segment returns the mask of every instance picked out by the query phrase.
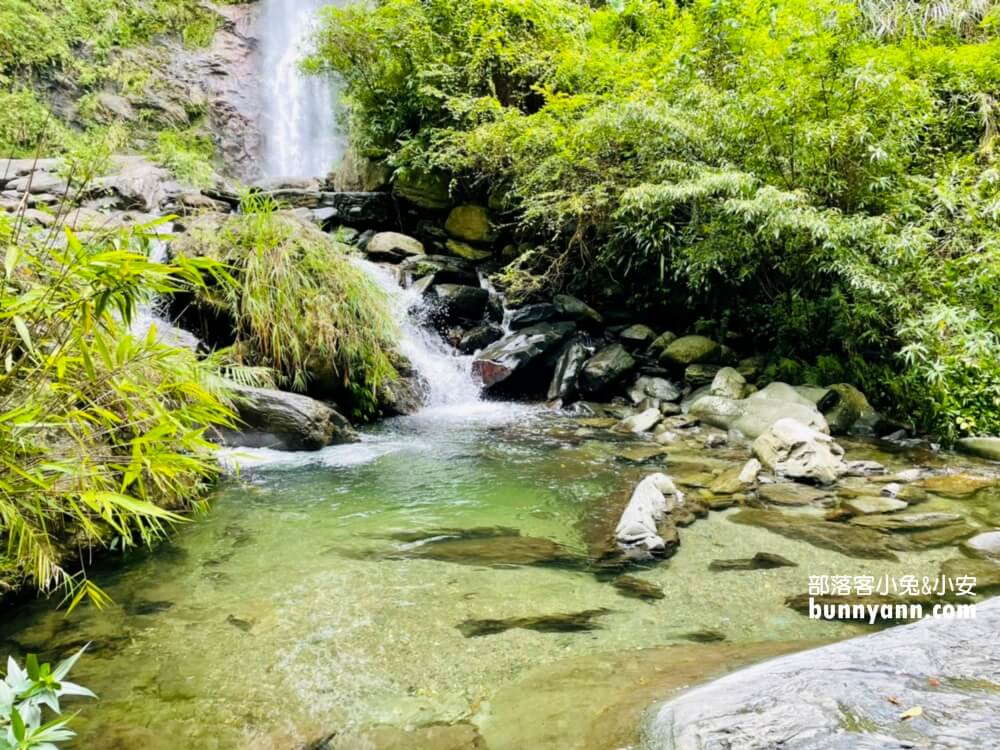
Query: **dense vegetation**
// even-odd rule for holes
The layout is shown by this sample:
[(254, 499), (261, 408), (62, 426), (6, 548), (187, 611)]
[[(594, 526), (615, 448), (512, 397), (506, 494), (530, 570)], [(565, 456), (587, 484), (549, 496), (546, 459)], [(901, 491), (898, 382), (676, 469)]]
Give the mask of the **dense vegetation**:
[(362, 419), (373, 415), (379, 406), (383, 385), (397, 376), (392, 359), (397, 334), (386, 296), (359, 267), (351, 262), (348, 249), (311, 224), (277, 208), (272, 200), (250, 193), (244, 198), (240, 212), (221, 221), (211, 215), (193, 223), (188, 232), (173, 243), (173, 252), (208, 258), (223, 263), (237, 283), (205, 286), (195, 292), (195, 305), (209, 308), (209, 329), (232, 331), (232, 338), (214, 342), (233, 346), (234, 355), (246, 365), (266, 368), (277, 375), (278, 385), (336, 401)]
[[(166, 73), (171, 47), (197, 47), (209, 43), (219, 23), (219, 15), (197, 0), (0, 0), (0, 156), (56, 155), (79, 146), (81, 139), (105, 138), (113, 129), (123, 130), (127, 143), (146, 151), (185, 179), (202, 182), (212, 151), (198, 124), (204, 113), (204, 105), (170, 91), (171, 81)], [(140, 104), (126, 122), (119, 110), (109, 109), (107, 95), (118, 96), (127, 108), (129, 99)]]
[(218, 359), (201, 359), (192, 351), (162, 343), (155, 324), (143, 331), (136, 321), (153, 295), (200, 288), (227, 278), (219, 263), (179, 258), (168, 265), (148, 260), (149, 228), (80, 239), (69, 231), (28, 234), (18, 220), (0, 217), (0, 254), (4, 259), (0, 288), (0, 525), (4, 547), (0, 555), (0, 587), (24, 582), (44, 591), (62, 588), (73, 604), (86, 594), (100, 604), (105, 595), (86, 578), (86, 551), (92, 547), (125, 548), (157, 539), (188, 510), (198, 507), (199, 494), (216, 472), (212, 448), (205, 433), (214, 425), (232, 425), (233, 417)]
[(311, 66), (338, 72), (346, 78), (355, 140), (364, 151), (384, 154), (398, 174), (440, 172), (451, 175), (454, 191), (488, 196), (532, 247), (506, 269), (505, 280), (522, 297), (546, 287), (570, 286), (597, 296), (603, 290), (672, 328), (699, 328), (738, 335), (743, 347), (771, 353), (782, 377), (854, 382), (886, 406), (943, 436), (1000, 432), (1000, 176), (996, 162), (1000, 85), (1000, 10), (985, 0), (918, 3), (901, 0), (615, 0), (606, 4), (571, 0), (383, 0), (327, 12)]

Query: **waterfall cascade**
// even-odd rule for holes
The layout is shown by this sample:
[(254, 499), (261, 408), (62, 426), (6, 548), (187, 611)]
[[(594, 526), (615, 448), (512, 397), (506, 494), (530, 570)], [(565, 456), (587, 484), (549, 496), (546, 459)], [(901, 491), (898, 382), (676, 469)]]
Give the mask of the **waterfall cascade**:
[(261, 90), (263, 151), (261, 169), (264, 176), (323, 177), (337, 165), (346, 149), (346, 138), (339, 128), (336, 109), (338, 96), (335, 84), (320, 76), (311, 76), (301, 72), (300, 63), (308, 48), (310, 36), (315, 30), (320, 10), (324, 7), (344, 3), (325, 0), (264, 0), (264, 6), (258, 24), (258, 35), (262, 50)]

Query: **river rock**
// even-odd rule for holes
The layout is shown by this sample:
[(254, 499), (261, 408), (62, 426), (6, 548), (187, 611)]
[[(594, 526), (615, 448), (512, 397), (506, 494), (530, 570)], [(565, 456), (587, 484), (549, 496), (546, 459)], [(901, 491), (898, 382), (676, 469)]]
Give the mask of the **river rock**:
[(958, 499), (968, 498), (982, 490), (996, 485), (997, 481), (989, 477), (978, 476), (961, 473), (939, 475), (925, 479), (921, 484), (922, 488), (931, 493), (939, 496)]
[(594, 630), (601, 626), (593, 620), (611, 613), (610, 609), (601, 608), (568, 613), (495, 619), (468, 619), (455, 626), (467, 638), (499, 634), (512, 629), (524, 629), (547, 633), (558, 632), (581, 632)]
[(987, 558), (1000, 562), (1000, 530), (991, 530), (976, 535), (963, 543), (963, 549), (975, 556)]
[(659, 355), (672, 343), (678, 339), (677, 335), (669, 330), (661, 334), (649, 344), (648, 350), (653, 353)]
[(432, 307), (432, 315), (439, 322), (444, 325), (462, 321), (477, 321), (482, 319), (489, 297), (488, 291), (480, 287), (452, 284), (437, 284), (430, 287), (424, 296)]
[(850, 524), (888, 531), (913, 531), (939, 528), (962, 523), (963, 517), (957, 514), (937, 512), (928, 512), (926, 513), (901, 513), (868, 515), (860, 516), (850, 519)]
[(656, 332), (648, 326), (641, 324), (634, 324), (626, 328), (620, 332), (619, 337), (623, 344), (634, 349), (639, 348), (645, 348), (650, 343), (657, 338)]
[(620, 547), (626, 550), (638, 548), (656, 555), (664, 555), (668, 550), (667, 542), (660, 535), (659, 524), (672, 509), (683, 502), (683, 497), (670, 477), (661, 473), (654, 473), (643, 479), (636, 487), (623, 513), (615, 530), (615, 538)]
[(664, 348), (660, 358), (662, 362), (683, 367), (693, 364), (714, 361), (719, 355), (721, 347), (718, 343), (706, 337), (698, 335), (690, 335), (676, 339)]
[(728, 517), (731, 522), (761, 527), (786, 537), (801, 540), (821, 548), (833, 550), (849, 557), (869, 559), (897, 560), (896, 554), (887, 545), (888, 536), (876, 530), (827, 521), (813, 516), (770, 509), (756, 509), (746, 508)]
[(780, 555), (764, 552), (755, 553), (752, 558), (723, 560), (713, 560), (709, 565), (709, 570), (718, 571), (727, 571), (764, 570), (785, 567), (797, 567), (797, 564)]
[(464, 354), (472, 354), (482, 349), (500, 339), (503, 335), (503, 329), (499, 326), (493, 323), (484, 323), (470, 329), (463, 334), (458, 343), (457, 349)]
[(718, 364), (697, 363), (687, 366), (684, 370), (684, 380), (693, 387), (698, 388), (709, 386), (714, 380), (721, 368)]
[(603, 316), (596, 310), (577, 298), (567, 294), (558, 294), (553, 299), (553, 303), (561, 319), (592, 323), (598, 325), (602, 325), (604, 321)]
[(399, 268), (409, 279), (431, 277), (430, 284), (441, 284), (446, 283), (479, 286), (479, 278), (472, 264), (460, 258), (438, 255), (411, 256), (400, 264)]
[(855, 434), (872, 435), (878, 419), (877, 413), (860, 390), (848, 384), (836, 384), (828, 387), (824, 395), (819, 399), (817, 406), (828, 422), (832, 434), (837, 435)]
[(647, 398), (652, 398), (662, 402), (674, 402), (680, 399), (681, 393), (678, 387), (664, 378), (645, 376), (640, 376), (629, 390), (628, 395), (631, 401), (636, 404)]
[(447, 208), (451, 203), (448, 177), (438, 172), (430, 172), (412, 169), (398, 171), (394, 179), (392, 191), (395, 195), (420, 208), (431, 210), (441, 210)]
[(815, 407), (764, 398), (750, 398), (739, 400), (730, 399), (718, 396), (704, 395), (692, 400), (687, 411), (689, 415), (707, 424), (726, 430), (736, 430), (752, 440), (766, 431), (776, 422), (782, 419), (792, 419), (820, 432), (826, 431), (826, 422)]
[(831, 484), (844, 473), (843, 448), (833, 441), (830, 436), (812, 429), (793, 419), (784, 418), (777, 421), (754, 441), (752, 448), (754, 454), (764, 466), (777, 475), (820, 484)]
[(483, 206), (470, 204), (457, 206), (450, 211), (445, 223), (445, 229), (450, 236), (456, 239), (471, 242), (490, 242), (495, 239), (490, 223), (488, 210)]
[(395, 232), (378, 232), (370, 239), (365, 248), (365, 252), (372, 260), (396, 263), (410, 256), (425, 254), (424, 244), (410, 236)]
[[(736, 748), (743, 750), (809, 750), (816, 748), (863, 750), (912, 747), (994, 747), (1000, 726), (1000, 695), (994, 687), (998, 680), (996, 666), (1000, 661), (1000, 640), (994, 636), (1000, 626), (1000, 599), (979, 605), (976, 619), (928, 619), (756, 665), (689, 691), (665, 703), (645, 729), (646, 747), (697, 750)], [(920, 706), (923, 714), (906, 722), (905, 712)]]
[(589, 397), (599, 395), (608, 391), (629, 373), (635, 366), (636, 362), (621, 344), (612, 344), (600, 350), (583, 365), (578, 380), (578, 386), (582, 395)]
[(612, 580), (612, 586), (623, 596), (647, 601), (663, 599), (665, 595), (661, 587), (653, 583), (631, 575), (622, 575)]
[(812, 504), (832, 496), (830, 492), (794, 482), (781, 482), (772, 484), (762, 484), (758, 489), (758, 494), (761, 500), (773, 505), (794, 506), (803, 506)]
[(968, 437), (957, 440), (956, 448), (961, 452), (982, 458), (995, 461), (1000, 461), (1000, 437)]
[(663, 418), (658, 407), (656, 408), (649, 408), (639, 413), (624, 419), (614, 426), (612, 430), (616, 432), (636, 434), (646, 432), (652, 429)]
[(1000, 593), (1000, 562), (988, 559), (953, 558), (943, 562), (941, 566), (941, 574), (947, 579), (954, 580), (961, 577), (975, 577), (975, 590), (978, 595)]
[(396, 209), (389, 193), (383, 192), (321, 192), (320, 197), (320, 206), (334, 209), (336, 213), (332, 219), (345, 225), (364, 229), (375, 228), (388, 228), (396, 225)]
[(862, 496), (842, 501), (840, 507), (844, 510), (855, 515), (866, 515), (890, 513), (906, 509), (909, 505), (904, 501), (885, 496)]
[(448, 239), (445, 244), (447, 251), (453, 255), (457, 256), (470, 261), (483, 261), (493, 256), (490, 251), (474, 247), (468, 243), (452, 239)]
[(473, 375), (479, 379), (487, 390), (494, 390), (500, 387), (517, 390), (522, 392), (541, 391), (551, 383), (552, 370), (545, 366), (545, 356), (554, 350), (575, 330), (575, 324), (570, 322), (538, 324), (515, 332), (495, 342), (478, 354), (473, 361)]
[(355, 442), (357, 438), (347, 419), (326, 404), (303, 395), (271, 389), (239, 386), (234, 388), (236, 409), (245, 427), (238, 431), (227, 430), (221, 435), (225, 444), (240, 447), (266, 447), (279, 450), (315, 450), (333, 444)]
[(566, 401), (575, 396), (579, 372), (592, 353), (592, 349), (578, 337), (571, 340), (565, 345), (556, 362), (554, 373), (547, 392), (547, 399), (552, 400), (559, 399)]
[(525, 306), (511, 311), (509, 318), (509, 324), (512, 329), (522, 328), (555, 319), (558, 314), (557, 308), (553, 304), (545, 303), (538, 303)]
[(735, 400), (740, 400), (749, 395), (746, 380), (738, 371), (731, 367), (724, 367), (717, 372), (711, 383), (709, 391), (711, 395), (718, 396)]

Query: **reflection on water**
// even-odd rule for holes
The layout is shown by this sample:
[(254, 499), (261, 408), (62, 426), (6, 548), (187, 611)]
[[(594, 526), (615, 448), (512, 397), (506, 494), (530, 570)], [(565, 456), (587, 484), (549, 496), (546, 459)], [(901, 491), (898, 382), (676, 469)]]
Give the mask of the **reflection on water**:
[[(784, 606), (785, 597), (806, 591), (809, 574), (934, 574), (953, 549), (901, 554), (899, 562), (855, 560), (753, 527), (732, 524), (719, 512), (682, 531), (680, 552), (667, 562), (633, 575), (662, 589), (662, 599), (632, 598), (577, 561), (586, 558), (595, 520), (614, 512), (622, 494), (649, 468), (616, 461), (606, 442), (577, 438), (551, 414), (500, 405), (474, 418), (449, 419), (433, 412), (387, 423), (356, 445), (334, 447), (312, 454), (251, 454), (237, 479), (220, 488), (210, 515), (181, 529), (172, 542), (100, 577), (116, 604), (102, 613), (83, 608), (68, 618), (42, 603), (32, 606), (3, 628), (4, 652), (40, 651), (55, 658), (88, 641), (94, 643), (75, 676), (100, 694), (101, 702), (85, 707), (77, 722), (85, 748), (290, 748), (336, 731), (335, 747), (392, 747), (403, 727), (422, 728), (424, 744), (411, 738), (403, 747), (443, 746), (457, 736), (482, 737), (490, 748), (613, 747), (642, 702), (669, 689), (778, 651), (863, 631), (857, 626), (810, 621)], [(513, 628), (470, 638), (458, 626), (467, 621), (548, 617), (602, 610), (589, 630)], [(762, 551), (783, 555), (799, 567), (718, 573), (708, 571), (711, 560), (747, 558)], [(552, 722), (560, 708), (598, 718), (553, 735)], [(723, 634), (723, 643), (692, 645), (690, 639), (704, 630)], [(696, 455), (671, 457), (677, 466), (701, 470)], [(428, 539), (459, 538), (463, 543), (427, 548)]]

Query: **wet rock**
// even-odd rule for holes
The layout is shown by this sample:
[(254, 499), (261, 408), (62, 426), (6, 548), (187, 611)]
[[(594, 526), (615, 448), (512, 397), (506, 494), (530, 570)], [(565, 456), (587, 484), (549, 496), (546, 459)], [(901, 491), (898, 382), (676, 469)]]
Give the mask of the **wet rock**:
[(444, 539), (479, 539), (501, 537), (507, 538), (520, 536), (520, 530), (512, 527), (497, 526), (458, 528), (454, 527), (439, 527), (417, 530), (407, 530), (389, 533), (387, 538), (403, 542), (414, 542)]
[(452, 209), (445, 222), (445, 229), (449, 235), (459, 240), (470, 242), (490, 242), (496, 239), (490, 224), (489, 214), (485, 206), (475, 205), (460, 205)]
[(673, 402), (680, 399), (681, 393), (678, 387), (664, 378), (645, 376), (640, 376), (629, 390), (628, 395), (631, 401), (636, 404), (647, 398), (653, 398), (663, 402)]
[(661, 587), (653, 583), (631, 575), (622, 575), (612, 581), (612, 584), (620, 595), (630, 598), (636, 598), (642, 600), (656, 600), (663, 599), (665, 595)]
[(472, 265), (466, 260), (455, 257), (439, 255), (425, 255), (409, 257), (400, 264), (400, 269), (409, 279), (431, 277), (430, 284), (461, 284), (473, 286), (479, 286), (479, 278)]
[(465, 535), (456, 537), (433, 538), (406, 548), (397, 553), (400, 557), (412, 557), (466, 565), (482, 565), (496, 567), (536, 566), (581, 569), (586, 568), (586, 558), (556, 542), (545, 538), (527, 537), (517, 534), (508, 536), (496, 535), (478, 537)]
[(600, 350), (582, 366), (578, 380), (578, 387), (582, 395), (589, 397), (596, 396), (608, 391), (625, 377), (635, 366), (636, 362), (621, 344), (613, 344)]
[(702, 363), (698, 363), (687, 366), (684, 371), (684, 380), (693, 387), (697, 388), (710, 385), (721, 370), (720, 365)]
[(659, 532), (659, 525), (676, 505), (683, 503), (683, 496), (676, 487), (672, 479), (665, 474), (655, 473), (644, 478), (636, 487), (623, 513), (615, 530), (615, 539), (622, 549), (639, 548), (652, 554), (663, 555), (668, 551), (668, 545)]
[(555, 323), (545, 323), (519, 330), (495, 342), (478, 354), (473, 361), (473, 375), (479, 379), (487, 390), (503, 389), (507, 391), (542, 392), (550, 385), (554, 364), (546, 367), (545, 356), (556, 349), (575, 329), (575, 324), (570, 322)]
[(772, 484), (764, 484), (759, 487), (758, 492), (760, 499), (772, 505), (795, 506), (805, 506), (832, 497), (831, 492), (794, 482), (783, 482)]
[(236, 406), (240, 419), (246, 426), (239, 431), (225, 430), (221, 434), (224, 444), (238, 447), (266, 447), (279, 450), (315, 450), (329, 445), (356, 441), (357, 437), (346, 418), (326, 404), (306, 396), (270, 389), (239, 386), (234, 389)]
[(828, 387), (817, 405), (829, 424), (831, 433), (835, 435), (857, 434), (872, 435), (879, 418), (877, 413), (860, 390), (848, 384), (837, 384)]
[(657, 459), (661, 459), (667, 454), (667, 449), (659, 445), (636, 445), (619, 448), (613, 451), (616, 458), (628, 463), (643, 464)]
[(746, 487), (748, 483), (744, 482), (742, 476), (742, 467), (736, 466), (724, 471), (709, 484), (709, 490), (715, 494), (728, 495), (742, 491)]
[(741, 400), (749, 394), (746, 379), (736, 369), (729, 367), (724, 367), (717, 372), (711, 383), (709, 391), (711, 395), (737, 400)]
[[(994, 689), (975, 689), (970, 685), (996, 684), (995, 666), (1000, 660), (1000, 641), (994, 635), (1000, 626), (1000, 600), (980, 605), (975, 620), (925, 620), (756, 665), (687, 692), (665, 703), (645, 729), (647, 746), (654, 748), (769, 750), (803, 750), (820, 747), (859, 750), (912, 747), (987, 747), (995, 745), (1000, 711), (1000, 694)], [(919, 706), (925, 715), (908, 721), (901, 720), (904, 710)]]
[(782, 556), (772, 553), (758, 552), (752, 558), (721, 560), (715, 560), (710, 563), (709, 570), (718, 571), (738, 571), (771, 569), (783, 567), (797, 567), (797, 564)]
[(648, 326), (641, 324), (636, 324), (627, 327), (619, 334), (619, 338), (624, 345), (633, 349), (647, 347), (651, 342), (657, 338), (656, 332)]
[(886, 546), (891, 549), (901, 551), (917, 551), (952, 546), (976, 533), (977, 528), (963, 521), (920, 530), (896, 530), (886, 532)]
[(721, 347), (718, 343), (706, 337), (698, 335), (689, 335), (674, 340), (663, 349), (660, 359), (662, 363), (683, 367), (693, 364), (707, 362), (712, 362), (719, 356)]
[(526, 327), (555, 319), (559, 313), (553, 304), (545, 303), (539, 303), (525, 306), (514, 310), (510, 313), (509, 323), (512, 329), (517, 329)]
[(727, 518), (731, 522), (762, 527), (789, 538), (802, 540), (821, 548), (830, 549), (850, 557), (870, 559), (897, 560), (896, 554), (888, 547), (885, 535), (876, 530), (826, 521), (813, 517), (774, 510), (744, 509)]
[(447, 251), (453, 255), (467, 260), (476, 262), (485, 260), (493, 256), (489, 250), (474, 247), (467, 243), (452, 239), (448, 239), (445, 244)]
[(448, 325), (464, 321), (477, 321), (482, 319), (489, 297), (488, 291), (480, 287), (455, 284), (435, 284), (428, 289), (424, 296), (432, 308), (432, 317), (442, 325)]
[(834, 442), (830, 436), (812, 429), (793, 419), (786, 418), (777, 421), (754, 441), (752, 448), (755, 456), (761, 461), (762, 465), (779, 476), (822, 484), (831, 484), (844, 473), (843, 448)]
[(955, 473), (936, 476), (923, 480), (921, 487), (930, 493), (944, 497), (960, 499), (971, 497), (982, 490), (996, 485), (997, 481), (992, 478), (961, 473)]
[(698, 643), (716, 643), (726, 640), (726, 635), (722, 632), (718, 630), (709, 628), (702, 629), (682, 634), (677, 638)]
[(957, 514), (934, 512), (926, 513), (901, 513), (868, 515), (852, 518), (849, 523), (859, 526), (888, 531), (908, 531), (938, 528), (962, 523), (963, 517)]
[(410, 256), (425, 255), (424, 244), (412, 237), (394, 232), (378, 232), (368, 242), (365, 248), (366, 255), (374, 260), (393, 263), (399, 262)]
[(571, 320), (581, 322), (588, 322), (597, 325), (603, 325), (603, 316), (593, 308), (575, 297), (565, 294), (558, 294), (553, 299), (553, 304), (560, 319)]
[[(407, 722), (404, 726), (383, 725), (364, 730), (353, 747), (376, 750), (487, 750), (487, 744), (474, 725), (464, 721), (453, 723), (437, 723), (420, 726), (414, 726)], [(330, 742), (330, 744), (302, 750), (341, 750), (345, 745)], [(330, 739), (334, 739), (337, 735), (332, 735)]]
[(626, 418), (621, 421), (612, 428), (614, 432), (631, 433), (642, 433), (650, 430), (661, 420), (662, 416), (658, 408), (649, 408), (635, 415)]
[(1000, 437), (970, 437), (959, 439), (956, 444), (956, 448), (961, 452), (989, 460), (1000, 461)]
[(577, 421), (581, 426), (603, 429), (607, 429), (613, 426), (619, 422), (618, 419), (611, 417), (588, 417), (579, 419)]
[(380, 409), (385, 416), (399, 416), (412, 415), (421, 409), (425, 402), (429, 391), (429, 385), (423, 376), (408, 363), (402, 363), (397, 362), (396, 366), (398, 377), (394, 379), (387, 379), (381, 383), (379, 392), (380, 402)]
[(941, 574), (947, 579), (952, 581), (964, 577), (975, 577), (975, 592), (980, 595), (1000, 593), (1000, 564), (990, 559), (953, 558), (943, 562), (941, 566)]
[(844, 467), (843, 476), (868, 477), (882, 475), (886, 473), (886, 469), (881, 463), (871, 460), (852, 460), (844, 462)]
[(1000, 530), (992, 530), (978, 534), (964, 542), (962, 546), (964, 550), (973, 555), (979, 557), (989, 558), (1000, 563)]
[(759, 460), (755, 458), (751, 458), (744, 465), (740, 471), (739, 480), (745, 485), (749, 485), (756, 482), (763, 467)]
[(244, 632), (248, 632), (254, 627), (254, 622), (237, 617), (231, 614), (226, 617), (226, 623)]
[(458, 343), (457, 349), (464, 354), (472, 354), (488, 346), (498, 340), (503, 336), (503, 329), (498, 325), (491, 323), (485, 323), (474, 327), (464, 333)]
[(728, 440), (725, 434), (719, 433), (708, 435), (703, 444), (706, 449), (714, 449), (723, 447), (728, 444)]
[(566, 632), (583, 632), (599, 629), (600, 625), (595, 620), (612, 613), (611, 609), (601, 608), (568, 613), (499, 619), (467, 619), (455, 627), (467, 638), (499, 634), (512, 629), (524, 629), (547, 633)]
[(891, 497), (881, 496), (863, 496), (841, 501), (841, 508), (854, 515), (864, 515), (890, 513), (906, 509), (909, 505), (905, 502)]

